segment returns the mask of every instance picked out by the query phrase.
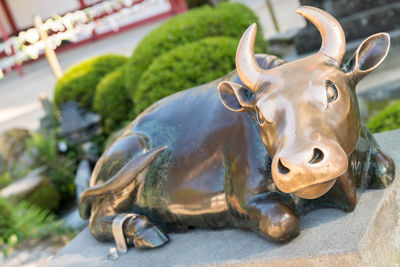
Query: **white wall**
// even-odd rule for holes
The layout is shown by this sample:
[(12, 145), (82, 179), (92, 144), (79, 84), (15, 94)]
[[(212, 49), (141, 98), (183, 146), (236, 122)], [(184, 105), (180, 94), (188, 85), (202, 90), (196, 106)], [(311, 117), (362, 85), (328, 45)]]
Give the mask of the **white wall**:
[[(63, 14), (69, 11), (74, 10), (79, 8), (79, 4), (78, 0), (7, 0), (8, 5), (11, 12), (14, 18), (17, 28), (22, 29), (33, 26), (33, 18), (35, 14), (39, 14), (43, 20), (55, 14)], [(0, 13), (2, 18), (3, 18), (3, 14)]]
[[(306, 23), (304, 18), (294, 12), (293, 10), (300, 5), (298, 0), (271, 0), (275, 15), (281, 32), (284, 32), (294, 27), (304, 27)], [(229, 0), (232, 2), (240, 2), (250, 7), (259, 18), (260, 23), (263, 27), (264, 33), (264, 38), (269, 38), (276, 33), (269, 11), (266, 5), (266, 0)]]

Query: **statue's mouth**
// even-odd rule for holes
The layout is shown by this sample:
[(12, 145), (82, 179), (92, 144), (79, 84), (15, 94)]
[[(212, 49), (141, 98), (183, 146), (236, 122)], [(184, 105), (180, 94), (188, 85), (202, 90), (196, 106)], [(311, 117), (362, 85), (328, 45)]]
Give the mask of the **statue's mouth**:
[(312, 185), (298, 190), (292, 193), (298, 197), (305, 199), (314, 199), (319, 197), (323, 195), (329, 191), (332, 187), (336, 181), (336, 179), (334, 179), (321, 183)]

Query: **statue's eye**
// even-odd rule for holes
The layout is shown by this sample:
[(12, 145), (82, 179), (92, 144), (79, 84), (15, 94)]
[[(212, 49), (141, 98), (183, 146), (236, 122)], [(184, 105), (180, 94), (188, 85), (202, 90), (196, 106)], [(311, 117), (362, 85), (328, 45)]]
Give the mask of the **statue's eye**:
[(328, 103), (334, 102), (338, 97), (338, 91), (334, 83), (330, 81), (327, 81), (326, 84), (326, 92)]
[(258, 107), (256, 105), (256, 118), (257, 122), (260, 126), (264, 124), (265, 123), (265, 119), (262, 114)]

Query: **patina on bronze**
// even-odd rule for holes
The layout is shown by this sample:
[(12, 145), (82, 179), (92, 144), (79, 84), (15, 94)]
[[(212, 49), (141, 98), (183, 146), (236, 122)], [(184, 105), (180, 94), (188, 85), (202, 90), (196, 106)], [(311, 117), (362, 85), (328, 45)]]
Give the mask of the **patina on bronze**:
[(122, 224), (114, 223), (114, 233), (123, 233), (127, 244), (141, 249), (161, 246), (168, 241), (167, 232), (185, 231), (195, 228), (212, 228), (233, 227), (251, 230), (275, 242), (289, 241), (299, 234), (298, 217), (316, 208), (331, 207), (352, 211), (356, 204), (356, 188), (384, 188), (390, 184), (394, 176), (394, 162), (382, 152), (367, 129), (361, 125), (355, 87), (359, 80), (379, 66), (386, 56), (389, 48), (389, 37), (385, 32), (367, 37), (347, 63), (342, 63), (345, 50), (345, 38), (341, 27), (335, 19), (324, 11), (311, 7), (301, 7), (295, 10), (316, 25), (323, 38), (321, 50), (314, 55), (289, 63), (270, 55), (254, 55), (253, 49), (256, 33), (256, 24), (251, 25), (244, 34), (238, 47), (236, 61), (237, 70), (217, 81), (172, 95), (151, 106), (127, 127), (121, 137), (105, 151), (95, 167), (89, 188), (82, 194), (79, 207), (81, 216), (90, 219), (90, 230), (97, 239), (103, 241), (113, 241), (113, 221), (122, 214), (131, 214)]

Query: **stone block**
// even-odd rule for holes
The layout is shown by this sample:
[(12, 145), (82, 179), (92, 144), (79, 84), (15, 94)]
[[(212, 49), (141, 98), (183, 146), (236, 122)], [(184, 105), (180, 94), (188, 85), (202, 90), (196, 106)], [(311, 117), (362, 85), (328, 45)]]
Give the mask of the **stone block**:
[(312, 212), (300, 219), (302, 233), (291, 242), (283, 245), (277, 245), (259, 237), (253, 233), (236, 229), (212, 231), (208, 230), (195, 230), (189, 233), (175, 234), (170, 235), (171, 241), (163, 247), (157, 249), (140, 251), (134, 248), (129, 248), (128, 253), (113, 261), (107, 258), (109, 250), (115, 244), (109, 243), (101, 243), (94, 239), (87, 228), (58, 253), (46, 266), (157, 266), (294, 266), (298, 267), (307, 266), (393, 266), (400, 263), (400, 173), (398, 169), (400, 165), (400, 151), (397, 147), (400, 143), (400, 130), (377, 134), (376, 137), (382, 149), (394, 159), (397, 167), (395, 180), (389, 188), (382, 190), (373, 190), (361, 193), (355, 212), (347, 213), (334, 209), (323, 209)]
[(46, 178), (41, 175), (44, 170), (44, 166), (34, 170), (29, 173), (23, 178), (15, 182), (0, 190), (0, 197), (9, 198), (15, 198), (21, 200), (25, 198), (30, 195), (44, 183)]
[[(338, 18), (338, 19), (344, 30), (347, 42), (368, 37), (370, 35), (380, 32), (387, 32), (400, 28), (400, 6), (400, 2), (398, 2), (381, 6), (352, 14), (342, 18)], [(317, 50), (321, 47), (321, 38), (319, 33), (315, 26), (310, 25), (303, 29), (294, 37), (294, 41), (298, 54), (302, 54)], [(338, 7), (343, 8), (343, 5)]]
[(338, 19), (357, 13), (362, 11), (367, 10), (386, 5), (398, 2), (398, 0), (350, 0), (352, 1), (346, 0), (300, 0), (301, 5), (307, 5), (317, 7), (323, 9), (333, 16)]

